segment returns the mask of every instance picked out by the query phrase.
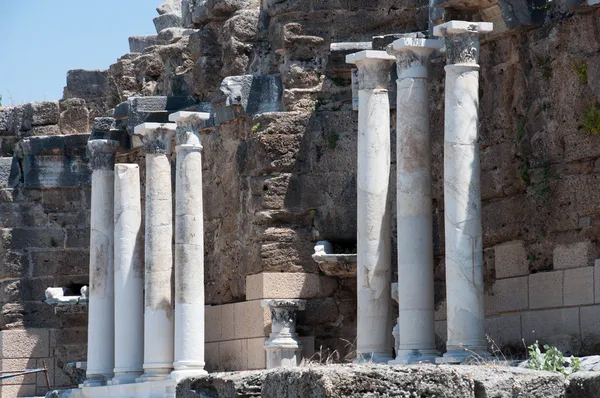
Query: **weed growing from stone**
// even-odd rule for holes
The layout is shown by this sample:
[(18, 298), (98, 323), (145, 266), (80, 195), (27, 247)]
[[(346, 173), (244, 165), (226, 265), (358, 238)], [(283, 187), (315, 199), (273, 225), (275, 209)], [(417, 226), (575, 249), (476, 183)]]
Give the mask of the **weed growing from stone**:
[(564, 358), (563, 353), (555, 347), (547, 345), (547, 344), (543, 346), (545, 353), (541, 352), (538, 341), (528, 347), (529, 358), (528, 367), (534, 370), (539, 370), (559, 372), (566, 376), (577, 371), (581, 370), (581, 360), (572, 356), (569, 358)]
[(253, 132), (251, 133), (257, 133), (259, 130), (261, 126), (260, 123), (258, 123), (253, 126), (251, 131)]
[(600, 104), (596, 103), (597, 104), (592, 105), (588, 108), (583, 116), (583, 125), (582, 129), (585, 134), (594, 135), (600, 135)]
[(587, 85), (588, 81), (588, 74), (587, 63), (583, 60), (572, 59), (571, 62), (571, 69), (575, 72), (579, 79), (581, 85)]

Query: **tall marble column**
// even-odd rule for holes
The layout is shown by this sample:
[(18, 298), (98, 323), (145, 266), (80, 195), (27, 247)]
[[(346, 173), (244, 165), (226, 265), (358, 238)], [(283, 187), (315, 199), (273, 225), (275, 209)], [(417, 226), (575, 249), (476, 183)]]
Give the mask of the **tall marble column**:
[(119, 148), (119, 141), (101, 139), (88, 140), (88, 147), (92, 172), (91, 216), (90, 227), (90, 255), (88, 321), (88, 343), (86, 381), (83, 385), (92, 386), (104, 385), (113, 376), (114, 360), (114, 300), (113, 259), (114, 225), (113, 221), (114, 181), (114, 171), (115, 155)]
[(172, 377), (177, 379), (185, 377), (202, 375), (207, 373), (204, 369), (205, 320), (204, 313), (204, 239), (203, 216), (202, 165), (202, 148), (199, 130), (203, 122), (211, 117), (209, 113), (191, 112), (178, 112), (169, 116), (169, 120), (177, 123), (176, 144), (177, 157), (176, 162), (175, 229), (175, 316), (174, 369)]
[(444, 179), (445, 237), (447, 312), (447, 350), (440, 362), (460, 363), (473, 356), (488, 354), (484, 328), (483, 266), (480, 173), (478, 125), (479, 85), (479, 34), (492, 31), (492, 23), (452, 21), (434, 27), (434, 35), (445, 39), (447, 61), (445, 87)]
[(114, 377), (110, 384), (118, 384), (131, 383), (142, 374), (143, 358), (143, 321), (144, 317), (143, 286), (144, 261), (142, 219), (139, 166), (135, 164), (116, 164), (115, 168), (114, 189), (114, 240), (115, 326), (115, 344), (114, 348), (115, 360)]
[(173, 271), (172, 242), (173, 231), (172, 218), (173, 213), (171, 164), (169, 158), (171, 150), (171, 141), (177, 127), (174, 123), (144, 123), (135, 127), (134, 133), (142, 138), (146, 153), (145, 240), (145, 284), (144, 317), (144, 357), (142, 381), (165, 379), (173, 368), (173, 323), (172, 278)]
[(398, 295), (399, 309), (398, 326), (399, 336), (397, 356), (390, 364), (406, 364), (418, 362), (433, 362), (439, 354), (435, 347), (433, 252), (431, 160), (431, 145), (429, 119), (428, 76), (428, 64), (431, 53), (441, 48), (442, 44), (441, 40), (418, 38), (402, 38), (393, 42), (389, 52), (396, 56), (398, 73), (397, 88), (397, 238), (398, 260)]
[(389, 73), (395, 58), (384, 51), (367, 50), (348, 55), (346, 61), (358, 67), (359, 94), (358, 129), (357, 212), (357, 291), (358, 298), (357, 308), (357, 361), (387, 362), (392, 359), (392, 327), (390, 285), (391, 281), (391, 214), (388, 198), (390, 170), (390, 117), (388, 91)]

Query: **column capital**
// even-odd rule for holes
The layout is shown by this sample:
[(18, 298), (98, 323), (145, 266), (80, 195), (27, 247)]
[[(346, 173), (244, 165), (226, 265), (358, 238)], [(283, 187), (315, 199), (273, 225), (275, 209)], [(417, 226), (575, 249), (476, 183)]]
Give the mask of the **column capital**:
[(359, 90), (388, 89), (389, 78), (389, 73), (391, 65), (396, 59), (384, 51), (372, 50), (366, 50), (351, 54), (346, 55), (346, 62), (357, 66), (358, 70)]
[(477, 64), (479, 53), (479, 38), (480, 34), (493, 32), (493, 23), (487, 22), (450, 21), (434, 27), (434, 35), (445, 39), (447, 59), (447, 64)]
[(387, 51), (391, 55), (395, 56), (398, 74), (398, 79), (409, 78), (428, 78), (428, 61), (431, 54), (443, 47), (443, 41), (435, 39), (413, 38), (402, 38), (394, 41)]
[(192, 150), (194, 149), (198, 150), (202, 149), (200, 142), (199, 130), (206, 120), (210, 119), (210, 113), (202, 112), (193, 112), (181, 111), (169, 115), (169, 121), (175, 122), (177, 125), (176, 140), (176, 149), (178, 150), (185, 149)]
[(134, 127), (134, 135), (140, 136), (144, 145), (145, 149), (147, 153), (157, 153), (166, 154), (170, 153), (171, 147), (171, 140), (173, 135), (176, 131), (176, 123), (143, 123)]
[(117, 141), (105, 139), (88, 140), (87, 146), (90, 157), (90, 166), (93, 171), (98, 170), (113, 170), (115, 161), (115, 156), (121, 144)]

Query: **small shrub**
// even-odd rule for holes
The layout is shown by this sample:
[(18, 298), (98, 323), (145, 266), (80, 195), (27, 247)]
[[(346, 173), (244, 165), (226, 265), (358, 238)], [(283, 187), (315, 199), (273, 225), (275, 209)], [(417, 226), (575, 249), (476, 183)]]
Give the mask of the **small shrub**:
[(589, 107), (586, 111), (583, 116), (583, 125), (582, 129), (585, 134), (594, 135), (600, 135), (600, 108), (599, 104), (594, 104)]
[(562, 352), (555, 347), (552, 347), (548, 345), (543, 346), (545, 353), (541, 352), (538, 342), (537, 341), (532, 345), (528, 346), (529, 360), (528, 365), (530, 369), (558, 372), (567, 375), (581, 370), (581, 360), (572, 356), (568, 359), (565, 359)]
[(259, 130), (261, 125), (259, 124), (261, 123), (259, 123), (255, 124), (252, 128), (252, 133), (257, 133)]
[(584, 60), (580, 60), (572, 59), (571, 62), (571, 67), (578, 77), (581, 85), (587, 85), (588, 81), (588, 73), (587, 64)]

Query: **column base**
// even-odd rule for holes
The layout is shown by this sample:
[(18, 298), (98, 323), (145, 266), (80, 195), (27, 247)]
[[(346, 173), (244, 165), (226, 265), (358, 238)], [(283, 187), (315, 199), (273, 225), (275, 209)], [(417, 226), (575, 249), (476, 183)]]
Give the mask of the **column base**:
[(172, 367), (168, 367), (160, 368), (144, 368), (144, 373), (140, 377), (136, 379), (136, 382), (157, 381), (166, 380), (172, 371)]
[(357, 364), (374, 363), (386, 364), (394, 359), (392, 353), (363, 353), (357, 352), (357, 358), (352, 362)]
[(393, 365), (404, 365), (420, 363), (435, 363), (440, 358), (440, 353), (436, 350), (427, 350), (410, 349), (406, 350), (399, 350), (397, 355), (395, 359), (388, 361), (388, 364)]
[(467, 364), (471, 363), (476, 364), (483, 361), (486, 361), (490, 356), (486, 348), (480, 347), (474, 347), (472, 348), (466, 347), (457, 348), (451, 349), (445, 353), (442, 357), (438, 357), (435, 362), (438, 364)]
[(141, 372), (129, 372), (125, 373), (116, 373), (114, 377), (106, 383), (108, 384), (106, 385), (119, 385), (126, 384), (135, 383), (136, 381), (142, 374)]
[(208, 375), (208, 372), (202, 368), (195, 369), (184, 369), (174, 370), (168, 377), (169, 380), (179, 381), (185, 378), (189, 378), (200, 377)]
[(83, 383), (79, 385), (80, 388), (87, 387), (98, 387), (107, 385), (107, 378), (103, 377), (94, 377), (90, 378), (87, 378)]

